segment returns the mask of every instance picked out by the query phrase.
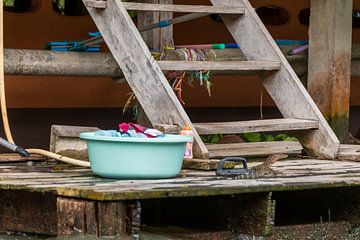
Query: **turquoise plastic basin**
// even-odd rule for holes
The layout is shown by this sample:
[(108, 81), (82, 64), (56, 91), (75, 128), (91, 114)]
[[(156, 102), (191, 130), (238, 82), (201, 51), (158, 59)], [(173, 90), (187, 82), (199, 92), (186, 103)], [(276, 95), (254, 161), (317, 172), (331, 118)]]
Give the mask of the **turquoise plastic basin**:
[(80, 133), (80, 138), (87, 140), (88, 152), (89, 159), (92, 171), (97, 175), (110, 178), (131, 179), (146, 179), (169, 178), (176, 177), (181, 170), (186, 144), (192, 137), (177, 135), (167, 135), (161, 138), (122, 138), (99, 136), (95, 136), (93, 132)]

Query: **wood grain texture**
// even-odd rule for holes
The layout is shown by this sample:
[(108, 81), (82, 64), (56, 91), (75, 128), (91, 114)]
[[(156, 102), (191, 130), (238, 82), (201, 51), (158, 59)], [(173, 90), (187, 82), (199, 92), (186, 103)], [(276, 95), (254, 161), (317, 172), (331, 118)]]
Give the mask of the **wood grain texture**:
[(242, 51), (249, 61), (255, 61), (259, 60), (266, 61), (281, 61), (281, 70), (269, 74), (263, 73), (259, 74), (263, 82), (264, 86), (285, 118), (292, 118), (313, 119), (319, 121), (319, 130), (309, 132), (303, 135), (298, 135), (303, 146), (309, 154), (326, 158), (335, 159), (338, 153), (340, 143), (316, 105), (306, 90), (267, 30), (254, 10), (250, 3), (246, 0), (210, 0), (215, 5), (227, 5), (238, 6), (244, 5), (246, 9), (246, 13), (241, 17), (222, 15), (221, 16), (225, 24), (231, 33), (235, 41), (242, 46)]
[(203, 70), (218, 71), (266, 71), (266, 70), (271, 71), (280, 70), (280, 62), (274, 61), (158, 61), (159, 65), (162, 70), (167, 71), (167, 70), (174, 71), (199, 71)]
[(96, 218), (94, 209), (96, 203), (77, 199), (61, 198), (60, 196), (57, 200), (57, 213), (58, 217), (57, 222), (57, 235), (70, 235), (78, 233), (79, 234), (87, 234), (87, 227), (88, 229), (87, 223), (90, 226), (96, 226)]
[[(173, 33), (173, 25), (163, 28), (160, 28), (160, 34), (159, 45), (161, 50), (165, 49), (167, 47), (172, 47), (174, 46)], [(159, 17), (160, 17), (159, 20), (160, 21), (168, 20), (173, 18), (173, 12), (160, 12)], [(160, 4), (173, 4), (173, 0), (158, 0)], [(152, 0), (155, 1), (157, 0)]]
[(97, 214), (98, 214), (98, 218), (99, 236), (106, 237), (110, 237), (119, 236), (126, 232), (126, 204), (123, 202), (98, 202), (97, 205), (98, 209)]
[[(12, 75), (40, 75), (63, 76), (109, 76), (115, 78), (119, 78), (123, 77), (121, 70), (111, 54), (104, 52), (93, 53), (85, 52), (56, 52), (45, 50), (15, 49), (4, 49), (5, 69), (5, 74)], [(205, 55), (205, 61), (244, 61), (246, 59), (240, 49), (205, 49), (200, 51), (192, 48), (191, 50), (193, 56)], [(308, 68), (307, 55), (286, 56), (286, 54), (293, 46), (279, 46), (281, 50), (297, 74), (302, 75), (306, 73)], [(352, 61), (352, 76), (360, 76), (360, 44), (353, 44)], [(182, 61), (186, 60), (186, 53), (181, 49), (177, 49), (172, 51), (167, 51), (162, 60), (174, 60)], [(173, 27), (160, 28), (161, 36), (172, 36), (169, 32)], [(166, 45), (172, 45), (172, 40), (170, 37), (161, 40), (166, 41), (161, 43), (160, 50)], [(215, 72), (212, 74), (225, 74), (230, 72)], [(171, 14), (162, 11), (159, 16)], [(141, 12), (137, 14), (139, 17), (148, 12)], [(250, 74), (245, 72), (237, 72), (237, 74)], [(141, 33), (146, 42), (144, 34), (150, 31)]]
[(352, 22), (353, 0), (347, 0), (341, 1), (333, 0), (311, 0), (311, 11), (309, 33), (309, 38), (308, 83), (308, 88), (309, 92), (334, 131), (342, 143), (347, 143), (348, 137), (350, 101), (351, 63), (352, 35)]
[[(152, 30), (144, 31), (141, 32), (141, 36), (147, 45), (150, 49), (158, 49), (162, 50), (168, 46), (173, 46), (173, 25), (163, 28), (156, 28)], [(141, 11), (137, 13), (138, 27), (140, 29), (146, 26), (150, 26), (164, 20), (168, 20), (173, 18), (173, 12), (157, 12)], [(151, 127), (151, 123), (141, 105), (142, 104), (138, 104), (138, 109), (137, 122), (141, 125), (148, 127)], [(140, 2), (147, 3), (161, 3), (172, 4), (174, 0), (144, 0)], [(123, 81), (127, 81), (124, 78)]]
[[(199, 196), (223, 195), (252, 192), (288, 191), (327, 188), (360, 186), (360, 162), (316, 160), (314, 159), (283, 160), (276, 162), (271, 168), (276, 171), (276, 175), (269, 175), (264, 178), (236, 180), (229, 178), (217, 177), (213, 171), (202, 171), (184, 170), (178, 178), (155, 180), (121, 180), (100, 178), (93, 175), (91, 170), (64, 165), (47, 165), (37, 164), (30, 166), (18, 163), (0, 164), (0, 189), (21, 190), (44, 193), (55, 193), (60, 196), (72, 197), (100, 201), (109, 201), (158, 198)], [(253, 167), (262, 162), (249, 164), (249, 167)], [(54, 171), (56, 166), (61, 168)]]
[[(197, 123), (193, 123), (194, 127), (195, 127), (199, 134), (205, 135), (210, 134), (232, 134), (252, 132), (259, 132), (282, 131), (303, 130), (318, 129), (319, 125), (317, 121), (301, 119), (289, 119), (276, 119), (254, 120), (248, 121), (226, 122), (217, 122)], [(174, 125), (160, 124), (153, 126), (157, 129), (166, 133), (179, 133), (180, 129), (179, 126)]]
[(88, 7), (88, 11), (96, 24), (109, 48), (124, 74), (128, 83), (142, 106), (146, 114), (153, 125), (158, 123), (169, 124), (178, 124), (182, 126), (189, 124), (194, 131), (194, 154), (200, 158), (208, 158), (208, 152), (200, 137), (192, 125), (190, 120), (170, 86), (167, 80), (142, 39), (133, 22), (121, 2), (114, 0), (107, 0), (108, 7), (104, 10), (98, 11)]
[(350, 145), (342, 144), (341, 146), (340, 144), (340, 149), (338, 157), (340, 160), (349, 161), (359, 161), (360, 163), (360, 145)]
[[(161, 33), (161, 29), (159, 28), (154, 28), (156, 29), (145, 31), (144, 31), (140, 33), (144, 41), (150, 49), (161, 49), (160, 44)], [(141, 11), (137, 13), (138, 28), (142, 28), (142, 27), (155, 24), (159, 22), (160, 20), (160, 12)], [(158, 3), (158, 0), (142, 0), (141, 2), (145, 4), (150, 3)]]
[(70, 126), (63, 125), (51, 125), (50, 142), (50, 151), (58, 154), (77, 159), (81, 159), (84, 160), (88, 159), (87, 148), (87, 142), (80, 138), (80, 133), (87, 132), (92, 132), (100, 130), (99, 128), (95, 127)]
[(220, 144), (213, 144), (207, 145), (208, 149), (210, 153), (210, 158), (217, 158), (235, 156), (267, 156), (273, 154), (285, 154), (294, 155), (301, 154), (302, 149), (303, 149), (300, 143), (295, 141), (276, 141), (272, 142), (268, 142), (246, 143)]
[(57, 222), (57, 235), (71, 235), (75, 234), (90, 235), (100, 237), (119, 237), (125, 234), (126, 230), (125, 222), (126, 206), (124, 202), (100, 202), (69, 198), (57, 197), (57, 213), (58, 217)]
[(226, 14), (242, 14), (245, 12), (245, 8), (242, 6), (215, 6), (195, 5), (161, 4), (142, 3), (126, 2), (122, 2), (122, 6), (126, 8), (127, 10), (146, 11), (172, 12), (179, 12), (196, 13), (194, 12), (201, 13)]
[(85, 0), (84, 3), (85, 6), (88, 7), (94, 8), (103, 9), (107, 7), (107, 5), (106, 1), (98, 0)]
[(260, 132), (281, 131), (302, 130), (317, 129), (319, 125), (317, 121), (298, 119), (269, 119), (267, 120), (239, 121), (240, 122), (224, 122), (194, 123), (194, 125), (197, 130), (199, 134), (231, 134), (253, 132)]

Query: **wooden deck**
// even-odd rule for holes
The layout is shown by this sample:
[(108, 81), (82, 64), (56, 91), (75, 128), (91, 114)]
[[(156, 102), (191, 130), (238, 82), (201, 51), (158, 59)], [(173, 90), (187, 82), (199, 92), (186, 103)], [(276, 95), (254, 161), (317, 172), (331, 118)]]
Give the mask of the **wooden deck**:
[(307, 159), (279, 161), (272, 168), (277, 172), (275, 176), (270, 176), (260, 179), (234, 180), (230, 178), (217, 177), (214, 171), (203, 171), (183, 170), (178, 178), (158, 180), (123, 180), (109, 179), (97, 177), (88, 169), (53, 163), (35, 162), (30, 167), (28, 163), (12, 163), (0, 164), (0, 189), (9, 190), (23, 190), (47, 193), (55, 193), (59, 196), (72, 197), (100, 201), (129, 200), (159, 198), (205, 196), (235, 194), (241, 193), (260, 192), (286, 191), (312, 189), (356, 186), (360, 186), (360, 162), (353, 162), (331, 161)]
[[(307, 192), (298, 190), (321, 190), (332, 191), (337, 188), (340, 192), (337, 196), (349, 195), (348, 200), (342, 200), (341, 206), (353, 206), (351, 201), (358, 199), (357, 195), (352, 195), (350, 188), (358, 192), (356, 186), (360, 186), (360, 162), (331, 161), (308, 159), (287, 160), (278, 162), (272, 167), (277, 173), (260, 179), (242, 179), (236, 180), (229, 178), (217, 177), (214, 171), (205, 171), (183, 170), (176, 179), (150, 180), (121, 180), (101, 178), (96, 176), (88, 169), (61, 164), (52, 161), (46, 162), (42, 158), (38, 158), (31, 162), (24, 162), (22, 158), (14, 159), (7, 157), (0, 160), (0, 209), (0, 232), (12, 231), (51, 235), (85, 234), (100, 237), (112, 237), (126, 234), (134, 239), (139, 239), (142, 215), (144, 209), (144, 219), (149, 218), (149, 208), (156, 212), (177, 212), (171, 205), (152, 203), (152, 201), (179, 201), (176, 205), (191, 203), (196, 205), (196, 211), (187, 210), (188, 218), (194, 218), (196, 222), (203, 222), (207, 219), (223, 219), (221, 229), (226, 230), (232, 229), (256, 236), (264, 236), (274, 232), (275, 202), (271, 196), (277, 192), (281, 194)], [(346, 220), (351, 218), (345, 215), (336, 220)], [(215, 211), (214, 206), (223, 208)], [(208, 208), (214, 209), (209, 213)], [(199, 213), (200, 207), (204, 210)], [(156, 211), (156, 206), (161, 208)], [(254, 165), (259, 163), (250, 163)]]

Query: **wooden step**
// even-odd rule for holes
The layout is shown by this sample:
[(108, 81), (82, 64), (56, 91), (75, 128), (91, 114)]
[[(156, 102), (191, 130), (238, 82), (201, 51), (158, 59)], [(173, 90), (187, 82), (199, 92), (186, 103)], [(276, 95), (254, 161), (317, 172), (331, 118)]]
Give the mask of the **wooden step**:
[(186, 5), (164, 4), (141, 3), (127, 2), (122, 2), (123, 7), (124, 7), (128, 10), (143, 11), (147, 11), (170, 12), (174, 12), (195, 13), (199, 13), (220, 14), (244, 14), (245, 10), (244, 6), (218, 6), (192, 5)]
[(199, 71), (203, 70), (220, 71), (262, 71), (266, 70), (269, 71), (280, 70), (281, 66), (280, 62), (276, 61), (159, 61), (158, 63), (161, 69), (165, 71)]
[(209, 149), (209, 154), (210, 158), (218, 158), (234, 156), (252, 156), (250, 157), (267, 156), (273, 154), (277, 154), (284, 153), (288, 154), (293, 155), (301, 154), (303, 148), (299, 142), (295, 141), (275, 141), (271, 142), (267, 142), (245, 143), (223, 144), (211, 144), (207, 145), (208, 151)]
[[(318, 129), (319, 125), (318, 121), (301, 119), (284, 118), (282, 119), (278, 119), (256, 120), (248, 121), (226, 122), (193, 123), (193, 124), (199, 134), (203, 135), (216, 134), (234, 134), (250, 132), (270, 132), (281, 131), (304, 130), (311, 130)], [(174, 125), (158, 124), (160, 125), (155, 125), (156, 128), (167, 133), (178, 133), (180, 130), (178, 126)]]
[(341, 144), (338, 156), (339, 160), (348, 161), (359, 161), (360, 163), (360, 145)]
[(198, 123), (194, 123), (194, 125), (199, 134), (205, 135), (210, 134), (232, 134), (252, 132), (265, 132), (280, 131), (303, 130), (318, 129), (319, 125), (318, 121), (312, 120), (296, 119), (286, 118), (281, 119), (277, 119), (257, 120), (250, 121), (230, 122), (220, 122)]

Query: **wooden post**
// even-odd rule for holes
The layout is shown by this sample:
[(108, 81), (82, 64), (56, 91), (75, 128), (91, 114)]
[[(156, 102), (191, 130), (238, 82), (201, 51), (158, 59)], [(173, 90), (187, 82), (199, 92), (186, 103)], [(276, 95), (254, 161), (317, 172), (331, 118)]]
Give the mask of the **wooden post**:
[(350, 90), (351, 68), (351, 50), (352, 28), (352, 14), (353, 0), (347, 0), (339, 1), (337, 0), (311, 0), (311, 12), (309, 38), (310, 42), (308, 67), (309, 71), (308, 76), (308, 88), (309, 92), (341, 142), (346, 143), (348, 139), (349, 113)]
[[(140, 33), (143, 39), (149, 48), (155, 50), (163, 50), (167, 45), (172, 45), (173, 33), (173, 26), (163, 28), (159, 28), (147, 31)], [(141, 27), (156, 23), (162, 20), (170, 19), (174, 16), (172, 12), (164, 12), (158, 13), (160, 12), (144, 11), (140, 11), (137, 13), (138, 21), (138, 27)], [(138, 112), (137, 113), (137, 122), (143, 126), (152, 127), (150, 121), (147, 117), (141, 105), (137, 103)], [(172, 4), (174, 0), (143, 0), (139, 2), (146, 3)]]
[[(126, 216), (128, 207), (126, 203), (121, 201), (111, 202), (100, 202), (77, 199), (58, 197), (57, 200), (57, 213), (58, 217), (57, 222), (57, 235), (71, 235), (75, 234), (86, 235), (90, 235), (100, 237), (128, 237), (129, 234), (134, 235), (134, 232), (128, 234), (126, 231), (127, 225), (133, 222), (132, 216)], [(138, 236), (138, 232), (136, 232), (135, 236)]]
[[(173, 27), (169, 25), (169, 27), (153, 29), (153, 30), (142, 32), (141, 34), (144, 40), (150, 49), (162, 50), (168, 45), (172, 45), (173, 33)], [(138, 15), (138, 27), (141, 27), (156, 23), (162, 20), (170, 19), (174, 16), (172, 12), (164, 12), (158, 13), (160, 12), (143, 11), (139, 11), (137, 17)], [(139, 2), (146, 3), (172, 4), (174, 0), (143, 0)]]

